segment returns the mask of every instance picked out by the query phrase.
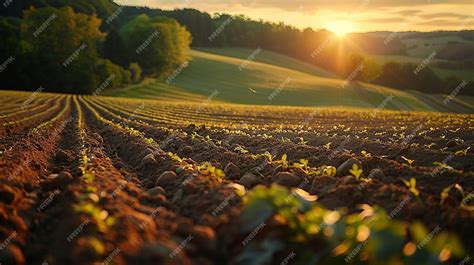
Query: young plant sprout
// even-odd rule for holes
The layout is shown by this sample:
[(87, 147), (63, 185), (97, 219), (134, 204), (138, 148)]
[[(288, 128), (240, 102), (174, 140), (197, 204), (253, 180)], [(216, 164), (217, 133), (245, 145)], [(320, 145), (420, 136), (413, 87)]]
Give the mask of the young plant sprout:
[(409, 164), (404, 164), (406, 163), (402, 164), (410, 167), (412, 166), (412, 165), (415, 161), (416, 160), (409, 159), (404, 156), (402, 156), (400, 157), (408, 163)]
[(363, 172), (363, 169), (358, 166), (357, 164), (353, 164), (351, 169), (348, 171), (358, 180), (360, 180), (361, 176)]
[(416, 187), (416, 179), (414, 178), (412, 178), (408, 181), (402, 178), (402, 180), (407, 187), (408, 187), (410, 192), (414, 195), (418, 197), (420, 193), (418, 189)]

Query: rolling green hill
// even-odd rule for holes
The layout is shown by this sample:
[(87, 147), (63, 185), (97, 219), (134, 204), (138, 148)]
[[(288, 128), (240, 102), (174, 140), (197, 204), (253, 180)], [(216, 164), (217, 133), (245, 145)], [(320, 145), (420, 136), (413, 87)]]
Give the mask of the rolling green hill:
[(142, 84), (117, 90), (107, 91), (104, 95), (128, 97), (149, 98), (171, 100), (191, 100), (204, 102), (217, 101), (242, 104), (270, 105), (309, 106), (336, 106), (374, 108), (383, 107), (389, 109), (425, 111), (465, 112), (474, 113), (474, 108), (471, 98), (457, 96), (448, 104), (443, 103), (445, 96), (437, 95), (429, 96), (416, 92), (402, 91), (380, 86), (361, 83), (348, 83), (343, 80), (331, 78), (330, 74), (324, 71), (293, 59), (286, 60), (284, 56), (263, 52), (261, 57), (257, 54), (254, 61), (244, 61), (255, 51), (239, 49), (206, 49), (206, 51), (191, 51), (192, 60), (184, 70), (175, 72), (168, 85), (164, 82), (148, 81)]

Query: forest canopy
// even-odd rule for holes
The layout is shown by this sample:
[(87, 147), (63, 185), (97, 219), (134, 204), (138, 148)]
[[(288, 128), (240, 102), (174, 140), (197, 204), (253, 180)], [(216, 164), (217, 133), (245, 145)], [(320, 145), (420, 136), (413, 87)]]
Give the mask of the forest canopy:
[[(191, 41), (191, 34), (174, 19), (163, 17), (155, 17), (151, 18), (146, 15), (139, 15), (121, 28), (117, 29), (109, 24), (102, 28), (103, 20), (92, 10), (85, 8), (90, 14), (76, 11), (70, 6), (56, 8), (49, 6), (37, 8), (31, 6), (24, 10), (21, 17), (0, 17), (0, 32), (4, 41), (0, 48), (0, 58), (7, 58), (1, 70), (0, 81), (3, 89), (12, 89), (35, 90), (41, 87), (44, 91), (83, 94), (97, 94), (106, 89), (114, 88), (141, 81), (144, 77), (157, 77), (164, 76), (189, 59), (188, 52)], [(107, 14), (102, 10), (101, 15)]]

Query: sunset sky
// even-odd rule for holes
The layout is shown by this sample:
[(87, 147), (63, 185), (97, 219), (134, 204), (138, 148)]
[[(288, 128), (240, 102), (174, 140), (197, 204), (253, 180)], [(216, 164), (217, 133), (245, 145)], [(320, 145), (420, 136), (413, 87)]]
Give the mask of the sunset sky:
[(262, 19), (273, 22), (284, 22), (301, 28), (310, 27), (317, 29), (326, 28), (334, 31), (361, 32), (385, 30), (392, 31), (407, 31), (412, 30), (421, 31), (474, 29), (474, 0), (350, 0), (293, 0), (289, 1), (275, 0), (184, 0), (177, 1), (166, 0), (118, 0), (117, 3), (131, 5), (144, 5), (163, 9), (186, 8), (195, 8), (212, 14), (217, 12), (235, 14), (243, 14), (254, 19)]

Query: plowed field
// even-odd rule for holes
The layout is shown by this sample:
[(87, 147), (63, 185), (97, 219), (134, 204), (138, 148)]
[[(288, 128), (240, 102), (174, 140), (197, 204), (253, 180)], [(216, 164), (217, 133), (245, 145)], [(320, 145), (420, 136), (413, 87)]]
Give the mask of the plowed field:
[(0, 264), (334, 264), (417, 264), (458, 263), (471, 258), (474, 250), (474, 173), (474, 115), (384, 111), (379, 110), (248, 106), (204, 103), (189, 103), (51, 94), (42, 93), (0, 92)]

